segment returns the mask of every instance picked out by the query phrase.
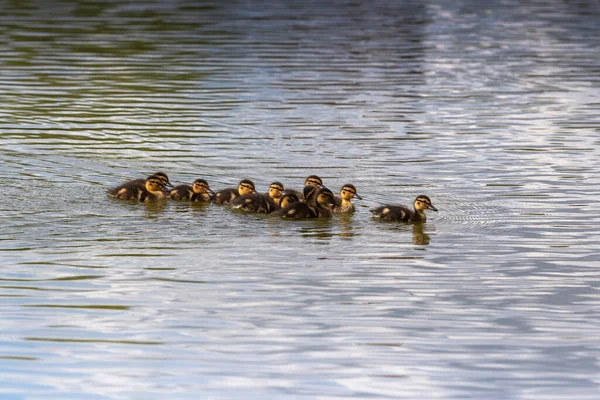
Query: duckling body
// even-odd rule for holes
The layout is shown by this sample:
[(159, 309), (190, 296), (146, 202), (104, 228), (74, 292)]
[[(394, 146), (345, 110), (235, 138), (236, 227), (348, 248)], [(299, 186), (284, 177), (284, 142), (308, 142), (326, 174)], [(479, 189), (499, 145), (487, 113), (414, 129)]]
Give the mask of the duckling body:
[(355, 197), (359, 199), (362, 199), (357, 193), (355, 186), (351, 184), (344, 184), (341, 189), (339, 197), (335, 196), (335, 205), (332, 211), (337, 214), (348, 213), (353, 213), (355, 210), (355, 208), (351, 201)]
[(224, 189), (215, 193), (213, 200), (216, 204), (223, 204), (221, 205), (231, 204), (231, 201), (237, 197), (251, 194), (255, 192), (255, 188), (254, 184), (251, 180), (243, 179), (238, 185), (237, 189), (232, 188)]
[(147, 178), (144, 182), (144, 187), (140, 188), (138, 184), (134, 181), (128, 182), (108, 191), (108, 196), (124, 200), (137, 200), (143, 202), (148, 202), (160, 200), (166, 198), (164, 186), (164, 180), (159, 177), (152, 175)]
[(334, 201), (334, 195), (329, 189), (322, 187), (317, 192), (315, 196), (315, 206), (312, 205), (305, 201), (294, 203), (278, 211), (278, 213), (282, 218), (291, 219), (327, 218), (331, 218), (333, 214), (331, 208)]
[(257, 193), (252, 194), (239, 196), (233, 199), (231, 203), (232, 208), (241, 209), (248, 212), (263, 213), (268, 214), (274, 210), (274, 205), (265, 199), (264, 195)]
[(420, 195), (415, 200), (413, 204), (414, 208), (413, 210), (405, 206), (399, 205), (384, 205), (371, 210), (373, 217), (385, 221), (394, 221), (418, 223), (422, 222), (426, 222), (425, 210), (430, 209), (433, 211), (439, 211), (432, 204), (428, 196)]
[(175, 200), (186, 200), (196, 202), (210, 202), (214, 193), (209, 187), (207, 182), (203, 179), (198, 179), (194, 181), (193, 185), (179, 185), (169, 191), (168, 198)]

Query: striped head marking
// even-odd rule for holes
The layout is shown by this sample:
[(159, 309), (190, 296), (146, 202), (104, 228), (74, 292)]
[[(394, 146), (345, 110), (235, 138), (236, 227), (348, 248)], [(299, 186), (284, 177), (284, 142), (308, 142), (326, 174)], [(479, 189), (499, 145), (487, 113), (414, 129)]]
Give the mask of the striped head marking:
[(283, 190), (284, 192), (284, 185), (279, 182), (274, 182), (270, 184), (268, 192), (269, 196), (274, 199), (279, 199), (282, 195)]
[(195, 193), (199, 194), (210, 193), (213, 191), (209, 188), (209, 186), (206, 180), (202, 179), (196, 179), (192, 185), (192, 189)]
[(250, 180), (245, 179), (241, 181), (240, 182), (238, 186), (238, 193), (241, 195), (247, 195), (251, 194), (255, 192), (255, 187), (254, 183)]
[(355, 197), (359, 199), (363, 198), (357, 194), (357, 191), (354, 185), (350, 184), (345, 184), (342, 188), (340, 192), (340, 197), (344, 200), (350, 200)]
[(163, 189), (165, 186), (164, 179), (160, 179), (162, 178), (155, 176), (157, 175), (152, 175), (146, 179), (145, 184), (146, 189), (150, 192), (161, 192), (162, 194)]
[(414, 206), (415, 210), (419, 211), (423, 211), (429, 209), (433, 211), (439, 211), (432, 204), (430, 199), (428, 196), (424, 195), (420, 195), (415, 199), (414, 204)]
[(294, 203), (300, 202), (299, 201), (299, 199), (297, 195), (293, 193), (289, 193), (282, 196), (280, 200), (280, 208), (284, 208)]
[(317, 203), (323, 207), (327, 207), (335, 202), (334, 197), (334, 196), (330, 189), (325, 188), (321, 188), (317, 193), (316, 198)]
[(158, 171), (160, 172), (155, 173), (153, 176), (159, 179), (163, 182), (163, 186), (166, 187), (171, 187), (172, 189), (173, 185), (170, 182), (168, 177), (166, 173), (162, 172)]
[(294, 203), (300, 202), (299, 201), (299, 199), (297, 195), (293, 193), (289, 193), (282, 196), (280, 200), (280, 208), (284, 208)]
[(318, 176), (314, 175), (310, 175), (310, 176), (306, 178), (305, 185), (306, 186), (313, 186), (317, 188), (321, 187), (323, 184), (323, 183), (322, 179)]

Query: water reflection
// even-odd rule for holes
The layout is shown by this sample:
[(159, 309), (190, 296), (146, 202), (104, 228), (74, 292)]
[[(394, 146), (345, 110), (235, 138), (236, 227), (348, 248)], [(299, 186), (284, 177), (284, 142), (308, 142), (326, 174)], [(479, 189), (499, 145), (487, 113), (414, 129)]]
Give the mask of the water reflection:
[(344, 213), (344, 214), (339, 215), (339, 219), (341, 228), (340, 236), (345, 239), (351, 239), (358, 234), (353, 226), (353, 214)]
[(424, 223), (417, 223), (413, 225), (413, 244), (424, 245), (429, 245), (430, 237), (427, 233), (423, 232), (426, 224)]

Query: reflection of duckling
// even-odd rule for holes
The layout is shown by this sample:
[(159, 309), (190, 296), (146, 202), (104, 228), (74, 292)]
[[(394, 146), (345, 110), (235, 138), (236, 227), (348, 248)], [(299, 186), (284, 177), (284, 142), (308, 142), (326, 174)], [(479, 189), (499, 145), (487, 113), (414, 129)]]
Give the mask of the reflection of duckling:
[(284, 191), (284, 187), (282, 183), (278, 182), (272, 182), (269, 187), (268, 192), (263, 195), (265, 200), (270, 203), (272, 210), (279, 209), (280, 205), (281, 198)]
[(355, 210), (355, 208), (351, 201), (355, 197), (362, 200), (362, 197), (358, 195), (355, 186), (351, 184), (345, 184), (341, 189), (340, 193), (340, 197), (335, 197), (335, 206), (333, 210), (334, 213), (353, 213)]
[(319, 218), (332, 218), (332, 213), (331, 208), (334, 203), (334, 194), (328, 189), (322, 186), (318, 191), (315, 197), (316, 205), (312, 206), (308, 203), (303, 201), (303, 202), (294, 203), (282, 209), (277, 213), (283, 218), (294, 219)]
[(391, 205), (384, 205), (372, 210), (373, 217), (386, 221), (418, 222), (425, 222), (426, 220), (425, 210), (430, 209), (434, 211), (438, 211), (432, 204), (428, 196), (422, 195), (418, 195), (414, 202), (414, 211), (405, 206)]
[(232, 208), (238, 209), (242, 209), (248, 212), (264, 213), (267, 214), (274, 210), (275, 205), (265, 199), (265, 196), (258, 193), (254, 193), (252, 194), (239, 196), (232, 200), (231, 203)]
[(221, 190), (216, 193), (213, 200), (216, 204), (230, 204), (233, 199), (239, 196), (251, 194), (255, 192), (255, 188), (254, 184), (251, 180), (243, 179), (238, 185), (238, 189), (230, 188)]
[(145, 186), (140, 189), (135, 182), (128, 184), (124, 184), (108, 191), (109, 196), (124, 200), (134, 200), (134, 199), (145, 202), (154, 201), (166, 198), (164, 190), (164, 179), (155, 175), (152, 175), (145, 180)]
[[(136, 179), (124, 183), (118, 188), (126, 186), (131, 187), (136, 187), (140, 189), (141, 190), (145, 189), (146, 181), (146, 179)], [(173, 186), (169, 181), (169, 179), (166, 173), (160, 171), (152, 175), (159, 179), (163, 182), (163, 186), (172, 188)]]
[(184, 200), (205, 202), (209, 202), (214, 194), (214, 192), (210, 189), (208, 184), (206, 180), (202, 179), (196, 179), (191, 186), (189, 185), (179, 185), (169, 191), (169, 198), (176, 200)]

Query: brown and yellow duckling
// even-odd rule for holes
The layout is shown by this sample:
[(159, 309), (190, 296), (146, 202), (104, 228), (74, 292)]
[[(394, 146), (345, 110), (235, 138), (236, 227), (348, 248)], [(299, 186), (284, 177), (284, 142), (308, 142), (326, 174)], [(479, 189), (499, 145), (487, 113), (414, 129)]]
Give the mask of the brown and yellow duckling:
[(285, 208), (294, 203), (300, 202), (300, 199), (297, 194), (293, 193), (286, 193), (280, 198), (280, 202), (279, 205), (280, 209)]
[(197, 202), (210, 202), (212, 198), (215, 193), (210, 188), (206, 180), (202, 179), (196, 179), (191, 186), (189, 185), (179, 185), (170, 190), (168, 196), (170, 199), (177, 200), (187, 200)]
[(140, 188), (138, 184), (133, 180), (108, 191), (109, 196), (124, 200), (136, 200), (144, 202), (148, 202), (166, 199), (164, 179), (160, 176), (152, 175), (145, 180), (144, 188)]
[(265, 200), (270, 203), (273, 207), (271, 208), (274, 210), (279, 208), (281, 199), (284, 193), (284, 186), (281, 182), (275, 181), (270, 184), (268, 191), (264, 195)]
[(323, 187), (317, 190), (315, 197), (315, 206), (310, 205), (309, 203), (305, 201), (297, 202), (279, 210), (277, 214), (283, 218), (290, 219), (326, 218), (332, 218), (332, 207), (334, 203), (334, 195), (328, 188)]
[[(143, 190), (146, 186), (146, 179), (133, 179), (135, 180), (128, 181), (124, 183), (117, 188), (128, 187), (136, 187)], [(159, 171), (152, 175), (162, 181), (165, 188), (173, 188), (173, 186), (170, 182), (168, 177), (166, 173)]]
[(251, 180), (245, 179), (239, 183), (237, 188), (230, 188), (221, 190), (217, 192), (213, 198), (213, 201), (217, 204), (230, 204), (232, 200), (239, 196), (247, 195), (255, 193), (255, 185)]
[(414, 209), (412, 210), (406, 206), (396, 205), (384, 205), (371, 210), (373, 217), (385, 221), (392, 221), (411, 222), (415, 223), (426, 222), (425, 210), (439, 211), (432, 204), (429, 197), (425, 195), (418, 195), (414, 201)]
[(340, 193), (340, 197), (336, 196), (335, 201), (335, 205), (333, 209), (333, 213), (353, 213), (355, 210), (355, 208), (351, 201), (355, 197), (362, 200), (362, 197), (357, 194), (357, 191), (355, 186), (351, 184), (346, 184), (341, 187)]
[(272, 212), (273, 215), (281, 216), (283, 211), (288, 207), (292, 205), (301, 201), (302, 201), (300, 197), (294, 192), (290, 193), (286, 193), (281, 197), (279, 205), (279, 208)]

